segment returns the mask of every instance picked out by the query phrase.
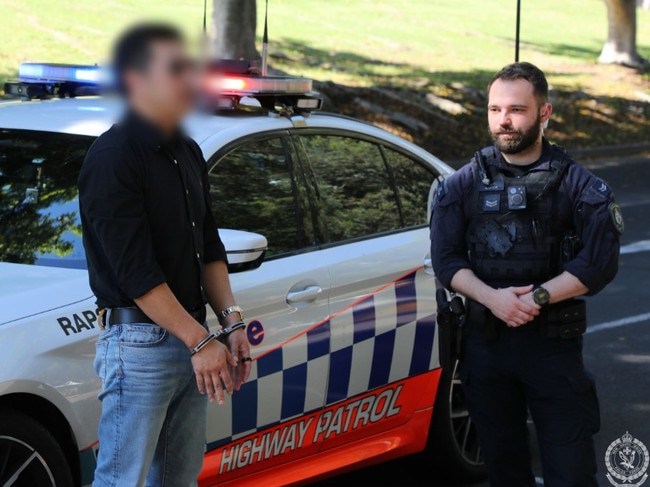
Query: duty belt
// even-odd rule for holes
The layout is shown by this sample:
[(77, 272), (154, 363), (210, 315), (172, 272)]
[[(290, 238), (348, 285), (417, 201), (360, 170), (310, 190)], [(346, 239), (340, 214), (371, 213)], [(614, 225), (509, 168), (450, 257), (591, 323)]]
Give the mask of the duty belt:
[[(539, 334), (548, 338), (561, 338), (568, 339), (578, 337), (586, 331), (586, 302), (581, 299), (570, 299), (565, 301), (551, 305), (547, 308), (541, 310), (540, 315), (531, 322), (521, 326), (522, 330), (537, 330)], [(483, 329), (484, 337), (489, 341), (496, 340), (503, 329), (507, 328), (506, 324), (494, 316), (489, 309), (477, 302), (468, 299), (467, 303), (469, 311), (469, 322), (477, 320)]]
[[(101, 320), (101, 324), (105, 326), (110, 326), (116, 324), (123, 324), (142, 323), (157, 324), (142, 311), (137, 307), (124, 307), (110, 308), (106, 309)], [(187, 312), (197, 321), (202, 324), (206, 321), (206, 312), (205, 305)]]

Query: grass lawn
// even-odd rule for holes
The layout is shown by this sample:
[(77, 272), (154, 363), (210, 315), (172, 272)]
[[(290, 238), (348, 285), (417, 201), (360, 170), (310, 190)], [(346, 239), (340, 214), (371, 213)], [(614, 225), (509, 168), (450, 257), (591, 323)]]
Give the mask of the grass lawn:
[[(271, 65), (279, 69), (335, 84), (319, 85), (330, 99), (329, 109), (365, 118), (398, 132), (446, 157), (462, 156), (468, 143), (480, 144), (484, 138), (484, 87), (491, 74), (503, 65), (514, 60), (515, 0), (286, 0), (269, 0), (269, 21)], [(629, 69), (595, 64), (606, 33), (606, 14), (603, 0), (522, 0), (522, 13), (520, 59), (536, 63), (546, 71), (553, 88), (557, 116), (548, 135), (571, 147), (650, 140), (649, 122), (650, 78)], [(179, 23), (193, 40), (200, 38), (203, 2), (171, 0), (108, 0), (100, 2), (81, 2), (45, 0), (1, 0), (0, 30), (4, 33), (0, 57), (0, 83), (15, 75), (20, 61), (41, 61), (87, 63), (104, 62), (113, 37), (124, 27), (139, 19), (166, 19)], [(638, 10), (638, 43), (641, 54), (650, 58), (650, 11)], [(427, 102), (426, 96), (441, 97), (461, 104), (462, 110), (448, 113)], [(394, 117), (397, 112), (422, 121), (421, 125), (403, 123), (404, 117)], [(258, 0), (258, 31), (261, 36), (264, 4)], [(369, 100), (379, 104), (385, 113), (374, 109)], [(408, 103), (399, 105), (400, 97)]]

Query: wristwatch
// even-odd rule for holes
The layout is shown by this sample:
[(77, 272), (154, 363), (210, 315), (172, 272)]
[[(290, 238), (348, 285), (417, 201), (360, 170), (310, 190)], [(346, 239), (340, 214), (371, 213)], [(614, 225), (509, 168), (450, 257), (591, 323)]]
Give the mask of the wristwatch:
[(535, 303), (540, 306), (543, 307), (549, 304), (550, 300), (550, 295), (547, 289), (541, 286), (537, 286), (532, 292), (532, 296)]
[(237, 312), (240, 316), (240, 321), (244, 320), (243, 312), (241, 307), (236, 305), (232, 305), (227, 307), (223, 310), (218, 313), (217, 312), (217, 316), (220, 322), (221, 322), (227, 317), (231, 314)]

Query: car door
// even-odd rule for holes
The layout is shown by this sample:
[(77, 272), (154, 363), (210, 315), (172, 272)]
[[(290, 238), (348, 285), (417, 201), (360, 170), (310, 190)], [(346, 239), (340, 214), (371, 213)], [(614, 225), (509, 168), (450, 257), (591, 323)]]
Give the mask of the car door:
[[(423, 265), (429, 250), (427, 203), (430, 187), (437, 175), (435, 170), (398, 149), (355, 134), (302, 131), (293, 136), (312, 178), (313, 193), (321, 214), (317, 231), (322, 249), (319, 258), (328, 262), (331, 273), (330, 309), (331, 353), (326, 399), (326, 406), (341, 402), (347, 406), (333, 409), (331, 420), (320, 429), (327, 448), (390, 429), (407, 421), (417, 404), (421, 404), (421, 392), (414, 384), (406, 385), (398, 382), (424, 373), (438, 366), (435, 338), (435, 288), (433, 275), (425, 272)], [(360, 400), (352, 399), (365, 394)]]
[(208, 426), (208, 453), (202, 478), (223, 481), (314, 453), (319, 448), (309, 432), (312, 420), (302, 418), (323, 408), (329, 358), (327, 344), (322, 338), (327, 332), (328, 302), (330, 282), (328, 265), (312, 258), (315, 239), (302, 170), (285, 133), (243, 139), (227, 147), (211, 159), (209, 176), (213, 210), (219, 227), (248, 231), (264, 235), (268, 240), (267, 255), (260, 268), (230, 275), (236, 301), (243, 308), (253, 357), (251, 378), (222, 407), (210, 406)]

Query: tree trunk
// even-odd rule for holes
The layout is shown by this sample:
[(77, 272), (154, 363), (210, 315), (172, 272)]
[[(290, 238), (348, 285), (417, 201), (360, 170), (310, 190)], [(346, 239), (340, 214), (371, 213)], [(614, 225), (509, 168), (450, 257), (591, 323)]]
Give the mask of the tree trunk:
[(605, 0), (607, 8), (608, 26), (608, 37), (601, 52), (599, 59), (601, 63), (619, 64), (631, 67), (642, 68), (646, 66), (646, 61), (638, 54), (636, 44), (636, 18), (637, 0)]
[(214, 47), (214, 54), (220, 59), (237, 59), (258, 60), (260, 56), (256, 48), (256, 27), (257, 21), (256, 0), (214, 0), (213, 5), (214, 6), (212, 19), (215, 38)]

